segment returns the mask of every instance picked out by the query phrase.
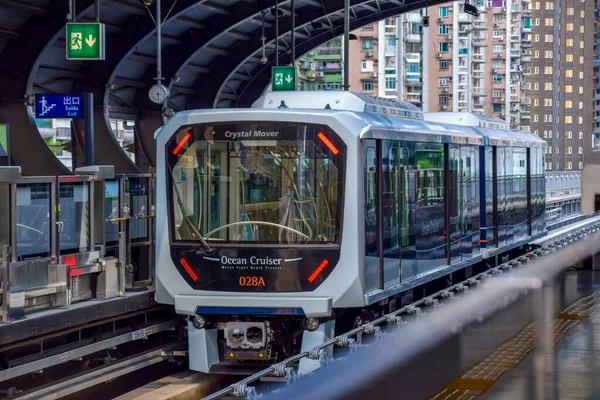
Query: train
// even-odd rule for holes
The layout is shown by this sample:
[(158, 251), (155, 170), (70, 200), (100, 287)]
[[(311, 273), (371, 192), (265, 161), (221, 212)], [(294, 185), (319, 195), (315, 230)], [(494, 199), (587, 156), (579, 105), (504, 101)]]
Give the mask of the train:
[[(468, 113), (425, 113), (409, 103), (344, 91), (332, 92), (272, 92), (264, 94), (248, 109), (191, 110), (177, 113), (157, 132), (156, 299), (160, 303), (173, 305), (177, 313), (186, 317), (190, 369), (207, 373), (248, 373), (321, 344), (333, 337), (400, 307), (405, 301), (494, 265), (513, 252), (525, 251), (528, 243), (546, 234), (544, 158), (545, 142), (533, 134), (513, 131), (500, 119)], [(319, 360), (302, 359), (299, 372), (306, 373), (319, 367)]]

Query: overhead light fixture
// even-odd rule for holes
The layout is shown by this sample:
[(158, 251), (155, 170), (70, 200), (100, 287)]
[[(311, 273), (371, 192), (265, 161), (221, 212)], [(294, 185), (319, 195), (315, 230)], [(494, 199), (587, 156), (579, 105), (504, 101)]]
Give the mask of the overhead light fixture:
[(467, 14), (477, 17), (480, 15), (479, 11), (477, 7), (469, 3), (469, 0), (465, 0), (465, 5), (464, 3), (463, 11)]

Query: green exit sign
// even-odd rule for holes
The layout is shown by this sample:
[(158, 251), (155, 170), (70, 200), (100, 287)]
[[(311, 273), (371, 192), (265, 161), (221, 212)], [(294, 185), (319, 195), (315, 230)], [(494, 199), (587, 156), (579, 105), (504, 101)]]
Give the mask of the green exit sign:
[(104, 24), (98, 23), (67, 23), (66, 28), (66, 58), (69, 60), (104, 60), (104, 37), (105, 35)]
[(296, 70), (295, 66), (273, 66), (272, 69), (272, 91), (295, 91), (297, 87), (296, 84)]

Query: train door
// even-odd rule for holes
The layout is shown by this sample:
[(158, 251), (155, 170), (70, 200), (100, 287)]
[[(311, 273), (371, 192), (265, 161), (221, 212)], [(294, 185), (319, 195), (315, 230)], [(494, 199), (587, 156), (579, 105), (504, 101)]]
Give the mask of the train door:
[(401, 240), (400, 209), (401, 211), (400, 196), (400, 168), (401, 164), (399, 142), (387, 140), (383, 140), (381, 143), (382, 189), (381, 187), (382, 209), (382, 217), (381, 221), (382, 225), (383, 240), (381, 244), (382, 250), (381, 252), (383, 260), (380, 266), (383, 279), (382, 285), (384, 289), (400, 284), (401, 267), (400, 262)]
[(377, 142), (374, 140), (363, 140), (364, 173), (365, 193), (364, 209), (365, 227), (365, 291), (367, 293), (381, 289), (380, 274), (379, 239), (380, 239), (378, 226), (379, 210), (378, 204), (380, 197), (378, 194), (378, 179)]

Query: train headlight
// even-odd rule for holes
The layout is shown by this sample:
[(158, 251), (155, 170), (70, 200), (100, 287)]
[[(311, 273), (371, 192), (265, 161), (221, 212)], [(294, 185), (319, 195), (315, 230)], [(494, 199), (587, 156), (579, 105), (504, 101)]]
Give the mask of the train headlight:
[(228, 338), (230, 346), (231, 345), (241, 344), (244, 339), (245, 335), (244, 330), (238, 327), (235, 328), (230, 330), (229, 333)]
[(319, 326), (319, 322), (317, 319), (313, 318), (308, 318), (305, 322), (306, 329), (310, 331), (315, 331)]
[(198, 329), (202, 329), (204, 328), (206, 324), (206, 320), (203, 316), (199, 315), (198, 315), (194, 317), (193, 321), (193, 325)]

